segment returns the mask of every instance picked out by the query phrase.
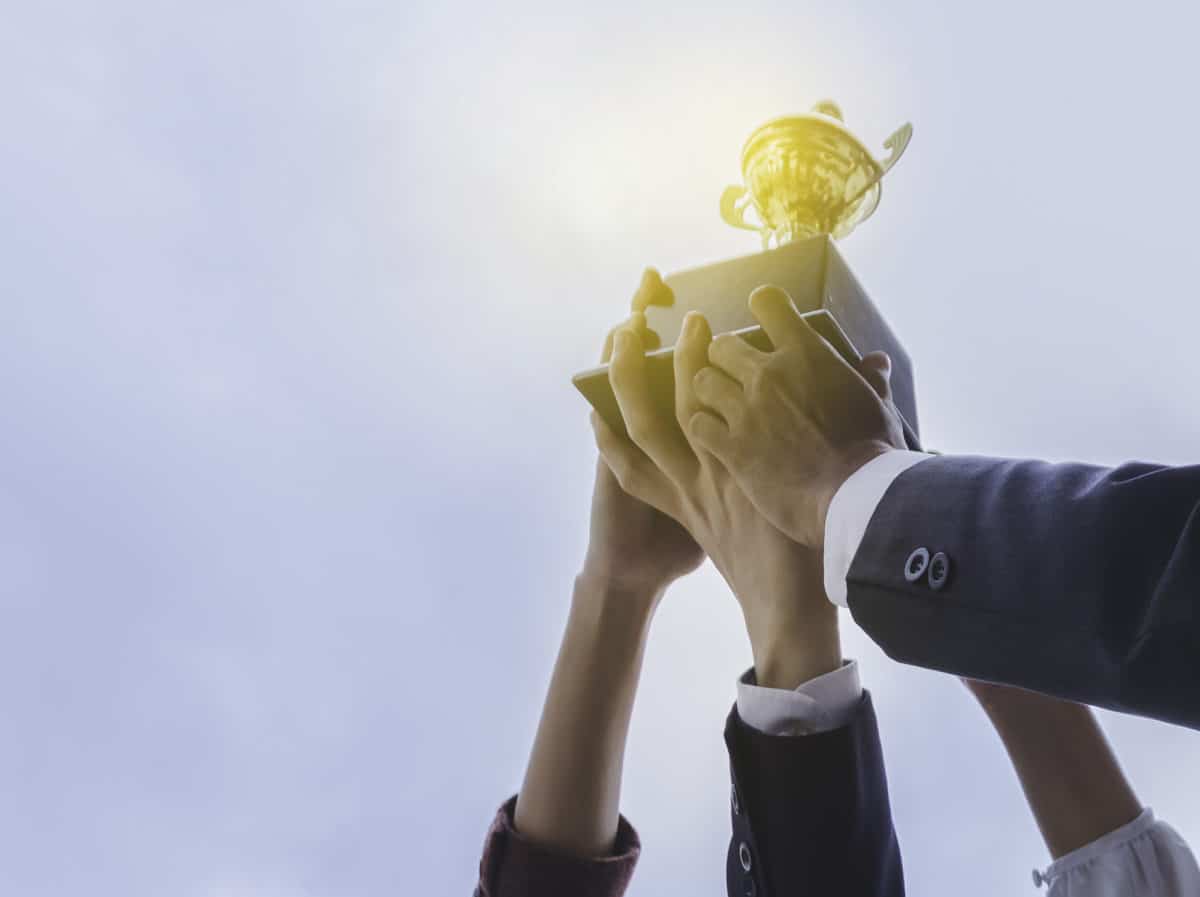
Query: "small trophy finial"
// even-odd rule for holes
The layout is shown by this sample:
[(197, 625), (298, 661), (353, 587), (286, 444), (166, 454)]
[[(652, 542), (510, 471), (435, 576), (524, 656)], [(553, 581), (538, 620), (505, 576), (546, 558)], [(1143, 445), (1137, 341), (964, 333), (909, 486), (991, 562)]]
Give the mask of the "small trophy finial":
[(829, 99), (824, 99), (814, 104), (813, 111), (833, 118), (840, 122), (844, 122), (844, 118), (840, 108), (835, 102)]
[[(810, 113), (771, 120), (753, 132), (742, 150), (743, 185), (727, 187), (720, 200), (723, 220), (735, 227), (760, 232), (765, 249), (799, 239), (825, 234), (841, 239), (872, 214), (879, 203), (882, 176), (897, 161), (911, 140), (912, 126), (905, 123), (883, 143), (891, 153), (878, 161), (844, 125), (840, 106), (827, 98), (815, 104)], [(760, 223), (747, 222), (745, 215), (753, 207)]]

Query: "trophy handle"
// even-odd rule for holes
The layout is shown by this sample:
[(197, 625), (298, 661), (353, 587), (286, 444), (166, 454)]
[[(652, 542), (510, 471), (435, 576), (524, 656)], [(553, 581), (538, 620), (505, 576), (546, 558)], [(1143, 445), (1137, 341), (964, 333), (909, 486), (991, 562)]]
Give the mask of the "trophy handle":
[(720, 203), (721, 216), (726, 223), (737, 228), (759, 232), (763, 228), (746, 222), (744, 215), (751, 204), (747, 188), (739, 185), (726, 187), (721, 196)]
[(910, 123), (905, 123), (884, 141), (884, 146), (891, 151), (888, 156), (879, 161), (883, 173), (887, 172), (898, 160), (905, 150), (911, 139), (912, 133), (912, 127)]
[[(844, 203), (844, 208), (851, 208), (870, 190), (877, 186), (884, 175), (898, 160), (905, 150), (912, 137), (912, 125), (906, 122), (884, 141), (884, 146), (891, 151), (887, 156), (878, 161), (879, 169), (877, 173), (866, 181), (850, 199)], [(865, 220), (872, 214), (878, 202), (878, 192), (871, 205), (860, 213), (851, 227)], [(839, 235), (844, 236), (848, 231)]]

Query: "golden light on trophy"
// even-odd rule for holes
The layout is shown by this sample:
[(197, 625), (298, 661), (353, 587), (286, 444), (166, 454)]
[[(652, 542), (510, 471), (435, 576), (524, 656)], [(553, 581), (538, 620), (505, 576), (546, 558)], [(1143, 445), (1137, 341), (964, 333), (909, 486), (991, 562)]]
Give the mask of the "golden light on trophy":
[[(833, 243), (873, 214), (880, 201), (882, 179), (904, 152), (912, 136), (912, 126), (904, 123), (883, 144), (888, 153), (877, 159), (843, 123), (840, 108), (830, 100), (822, 100), (809, 113), (773, 119), (752, 132), (740, 157), (744, 185), (725, 188), (719, 205), (723, 220), (735, 227), (760, 233), (763, 252), (676, 272), (663, 278), (670, 289), (663, 304), (644, 308), (649, 344), (663, 347), (647, 353), (647, 370), (652, 392), (665, 413), (673, 411), (673, 346), (688, 310), (703, 312), (714, 333), (735, 332), (760, 349), (770, 351), (769, 341), (748, 310), (747, 297), (758, 285), (771, 284), (784, 288), (810, 325), (852, 364), (869, 351), (884, 350), (892, 359), (891, 384), (895, 403), (905, 421), (910, 448), (919, 446), (912, 364), (906, 352)], [(572, 379), (576, 387), (614, 429), (622, 433), (624, 424), (609, 383), (606, 366), (582, 372)]]
[[(720, 206), (723, 219), (734, 227), (761, 232), (764, 249), (796, 240), (828, 234), (835, 239), (844, 237), (875, 211), (880, 198), (882, 176), (900, 159), (912, 136), (912, 126), (906, 122), (883, 143), (889, 154), (876, 160), (857, 137), (845, 127), (840, 107), (829, 99), (816, 103), (811, 113), (774, 119), (753, 132), (742, 149), (742, 171), (746, 186), (730, 186), (723, 193)], [(748, 223), (744, 216), (753, 208), (760, 223)]]

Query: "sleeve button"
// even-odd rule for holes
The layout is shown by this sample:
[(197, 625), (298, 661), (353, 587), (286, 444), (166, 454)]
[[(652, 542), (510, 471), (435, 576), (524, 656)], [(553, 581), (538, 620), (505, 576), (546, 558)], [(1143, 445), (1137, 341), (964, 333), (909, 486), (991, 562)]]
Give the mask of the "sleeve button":
[(905, 563), (904, 574), (907, 581), (912, 583), (919, 581), (925, 574), (930, 564), (930, 554), (927, 548), (919, 547), (911, 553)]
[(951, 560), (944, 552), (936, 552), (929, 563), (929, 582), (930, 588), (936, 591), (944, 588), (950, 578), (951, 568)]
[(746, 842), (742, 842), (739, 846), (738, 853), (740, 863), (744, 871), (748, 873), (752, 867), (752, 859), (751, 852)]

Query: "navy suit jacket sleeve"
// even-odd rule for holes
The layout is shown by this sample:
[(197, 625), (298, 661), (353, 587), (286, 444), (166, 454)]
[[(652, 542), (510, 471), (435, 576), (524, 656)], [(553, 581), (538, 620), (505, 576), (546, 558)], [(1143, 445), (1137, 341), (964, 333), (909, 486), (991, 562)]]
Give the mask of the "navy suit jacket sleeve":
[(869, 693), (865, 693), (850, 724), (829, 732), (798, 736), (772, 736), (743, 724), (734, 707), (729, 716), (725, 732), (733, 781), (731, 808), (733, 832), (727, 856), (727, 890), (730, 897), (816, 897), (833, 894), (857, 897), (902, 897), (904, 890), (900, 851), (892, 822), (885, 773), (875, 716)]
[[(1174, 468), (1135, 462), (1118, 468), (940, 455), (909, 468), (891, 484), (870, 522), (847, 577), (849, 606), (857, 623), (894, 659), (934, 669), (1019, 687), (1200, 729), (1200, 466)], [(903, 572), (911, 552), (922, 547), (950, 558), (950, 576), (936, 591), (925, 576), (909, 583)]]

